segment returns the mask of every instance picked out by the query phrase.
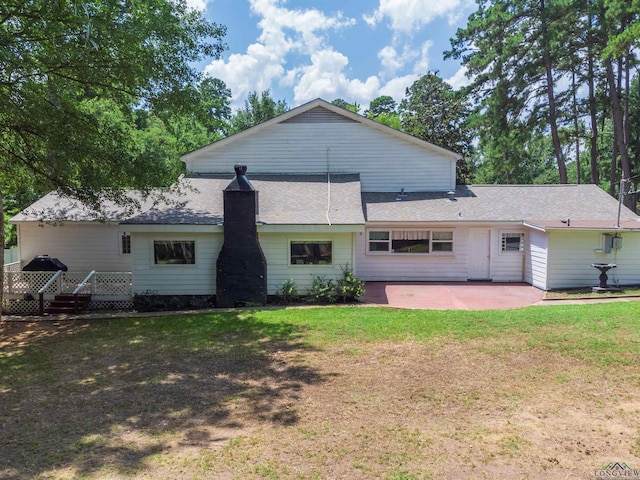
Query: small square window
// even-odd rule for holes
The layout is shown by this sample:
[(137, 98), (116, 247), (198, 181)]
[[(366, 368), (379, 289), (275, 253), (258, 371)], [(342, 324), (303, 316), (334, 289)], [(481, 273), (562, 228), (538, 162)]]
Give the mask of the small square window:
[(501, 240), (501, 252), (524, 252), (524, 233), (502, 233)]

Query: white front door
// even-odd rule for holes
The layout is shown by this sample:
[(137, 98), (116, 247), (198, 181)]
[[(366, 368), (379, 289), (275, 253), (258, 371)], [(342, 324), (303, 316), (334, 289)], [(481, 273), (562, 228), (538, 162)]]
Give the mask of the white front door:
[(469, 230), (469, 243), (468, 280), (488, 280), (491, 278), (490, 271), (490, 246), (491, 232), (489, 229), (473, 228)]

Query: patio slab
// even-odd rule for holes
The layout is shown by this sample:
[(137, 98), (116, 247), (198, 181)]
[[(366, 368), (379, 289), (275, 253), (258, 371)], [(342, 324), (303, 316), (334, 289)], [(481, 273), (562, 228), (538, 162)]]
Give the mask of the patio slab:
[(389, 306), (397, 308), (416, 309), (451, 310), (479, 310), (519, 308), (539, 303), (543, 300), (544, 295), (543, 291), (524, 283), (464, 282), (367, 282), (365, 286), (366, 294), (359, 299), (364, 303)]

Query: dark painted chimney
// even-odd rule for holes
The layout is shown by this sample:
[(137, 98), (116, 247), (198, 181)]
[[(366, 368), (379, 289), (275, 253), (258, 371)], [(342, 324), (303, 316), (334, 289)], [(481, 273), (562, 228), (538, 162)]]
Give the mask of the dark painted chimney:
[(235, 307), (253, 304), (265, 305), (267, 300), (267, 285), (266, 260), (258, 240), (256, 224), (257, 202), (257, 193), (245, 175), (247, 167), (243, 165), (235, 165), (236, 178), (226, 188), (223, 193), (224, 205), (224, 243), (217, 260), (217, 282), (216, 302), (218, 307)]

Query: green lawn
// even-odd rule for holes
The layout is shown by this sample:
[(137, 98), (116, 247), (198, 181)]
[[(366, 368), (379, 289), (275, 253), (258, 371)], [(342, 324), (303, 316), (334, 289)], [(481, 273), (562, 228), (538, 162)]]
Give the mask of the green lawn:
[[(330, 379), (314, 359), (339, 352), (347, 362), (355, 361), (373, 345), (422, 345), (427, 347), (453, 343), (476, 353), (496, 350), (496, 338), (501, 348), (542, 352), (599, 369), (613, 382), (619, 368), (632, 369), (640, 363), (640, 303), (622, 303), (538, 307), (501, 311), (427, 311), (361, 307), (262, 310), (159, 317), (34, 324), (0, 324), (0, 432), (0, 478), (148, 478), (185, 472), (183, 478), (209, 478), (207, 471), (235, 471), (246, 462), (251, 449), (261, 448), (245, 435), (227, 438), (216, 452), (197, 450), (199, 436), (206, 425), (223, 431), (249, 428), (269, 419), (281, 436), (295, 427), (298, 435), (324, 435), (322, 424), (307, 425), (296, 406), (302, 389), (327, 383)], [(273, 457), (260, 467), (231, 478), (300, 478), (277, 466), (279, 460)], [(377, 469), (370, 476), (384, 478), (430, 478), (427, 474), (402, 477), (404, 469)], [(463, 402), (477, 401), (468, 395)], [(320, 469), (316, 478), (325, 477)]]

